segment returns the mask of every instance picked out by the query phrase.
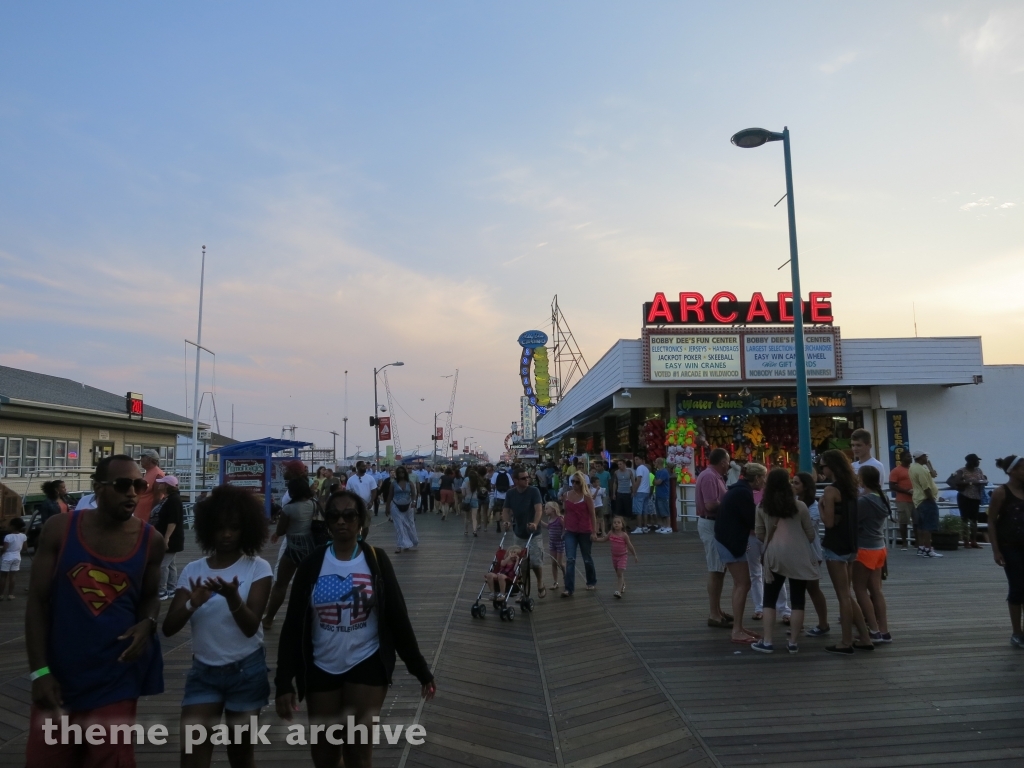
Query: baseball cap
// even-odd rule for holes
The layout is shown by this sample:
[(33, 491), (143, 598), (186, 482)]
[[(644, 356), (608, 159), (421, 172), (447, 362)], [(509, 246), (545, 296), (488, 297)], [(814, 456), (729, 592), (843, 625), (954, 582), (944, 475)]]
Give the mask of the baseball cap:
[(919, 450), (912, 452), (912, 458), (917, 459), (927, 455), (927, 452)]
[(141, 452), (141, 457), (148, 458), (152, 460), (159, 461), (160, 457), (159, 453), (155, 450), (151, 449), (146, 449)]
[(965, 456), (965, 462), (980, 462), (981, 458), (976, 454), (972, 453)]
[(179, 485), (179, 481), (177, 477), (172, 475), (166, 475), (162, 477), (155, 480), (155, 483), (165, 484), (177, 488)]

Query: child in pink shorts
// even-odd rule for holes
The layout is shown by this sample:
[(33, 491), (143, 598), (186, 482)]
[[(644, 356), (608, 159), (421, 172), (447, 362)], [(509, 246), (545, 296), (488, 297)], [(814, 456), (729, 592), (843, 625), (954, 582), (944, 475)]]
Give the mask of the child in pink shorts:
[(611, 545), (612, 562), (618, 579), (618, 590), (613, 593), (616, 598), (621, 598), (625, 590), (625, 572), (629, 553), (634, 556), (634, 560), (638, 563), (637, 553), (626, 530), (624, 519), (620, 516), (615, 516), (612, 520), (611, 529), (608, 534), (603, 534), (597, 537), (597, 541), (608, 541)]

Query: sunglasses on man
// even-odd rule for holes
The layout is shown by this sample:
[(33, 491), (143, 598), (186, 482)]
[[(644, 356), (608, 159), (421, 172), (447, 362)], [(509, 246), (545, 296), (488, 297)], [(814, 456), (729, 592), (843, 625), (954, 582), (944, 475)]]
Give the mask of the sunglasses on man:
[(527, 475), (522, 475), (515, 477), (516, 481), (525, 481), (529, 480), (529, 476)]
[(109, 485), (113, 487), (115, 491), (121, 494), (126, 494), (132, 487), (139, 494), (146, 492), (148, 488), (148, 484), (146, 480), (141, 478), (137, 479), (127, 478), (118, 478), (114, 480), (95, 481), (97, 485)]

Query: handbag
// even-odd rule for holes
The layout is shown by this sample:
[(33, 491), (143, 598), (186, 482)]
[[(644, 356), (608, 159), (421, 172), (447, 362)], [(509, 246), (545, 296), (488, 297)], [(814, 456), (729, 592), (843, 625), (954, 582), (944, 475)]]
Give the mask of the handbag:
[(325, 518), (324, 518), (321, 504), (319, 500), (314, 499), (315, 509), (313, 516), (310, 523), (310, 532), (314, 542), (314, 545), (318, 547), (325, 544), (330, 540), (330, 536)]
[(957, 470), (950, 475), (946, 480), (946, 484), (950, 489), (954, 489), (958, 491), (966, 484), (963, 478), (963, 470)]
[[(401, 512), (407, 512), (411, 505), (411, 492), (403, 488), (396, 482), (394, 485), (395, 490), (393, 495), (392, 500), (396, 507)], [(404, 497), (409, 499), (409, 501), (400, 504), (397, 500), (400, 494)]]
[(771, 584), (774, 580), (774, 576), (770, 568), (765, 565), (765, 559), (768, 547), (780, 523), (780, 518), (772, 518), (766, 515), (770, 519), (775, 520), (775, 524), (769, 532), (763, 547), (760, 560), (762, 565), (763, 579), (764, 583)]

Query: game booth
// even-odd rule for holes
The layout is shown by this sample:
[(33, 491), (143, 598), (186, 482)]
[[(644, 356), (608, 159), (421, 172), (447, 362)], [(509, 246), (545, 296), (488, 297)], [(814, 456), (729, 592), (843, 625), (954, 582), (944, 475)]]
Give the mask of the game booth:
[(263, 495), (266, 516), (270, 518), (272, 503), (280, 504), (285, 491), (283, 463), (298, 458), (300, 449), (308, 448), (311, 443), (275, 438), (265, 438), (258, 440), (243, 442), (211, 450), (210, 454), (218, 457), (219, 483), (246, 488)]

